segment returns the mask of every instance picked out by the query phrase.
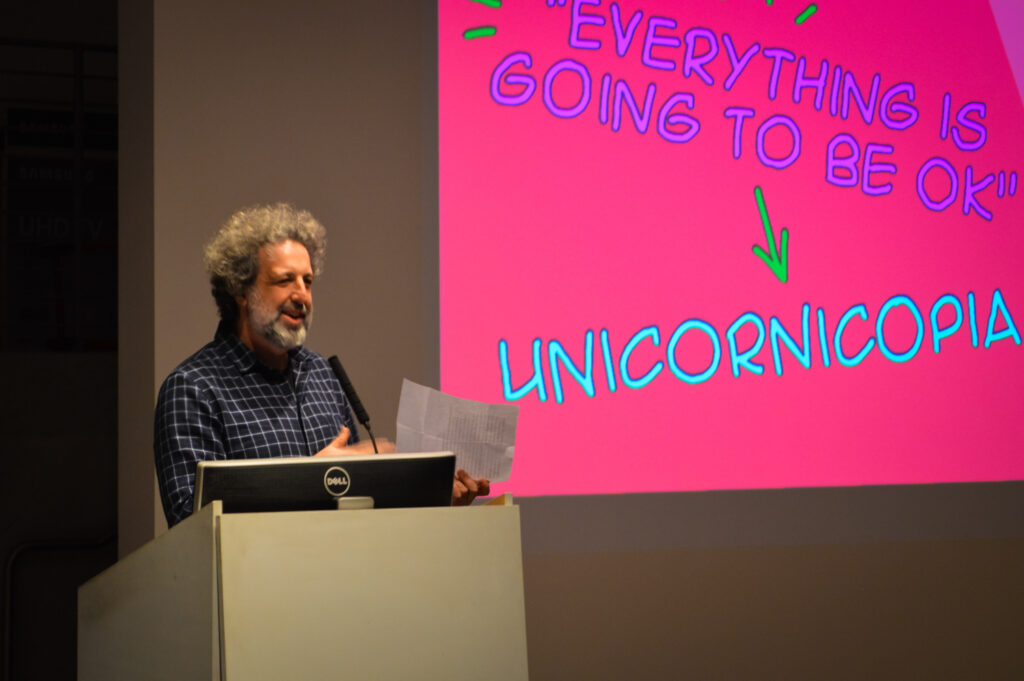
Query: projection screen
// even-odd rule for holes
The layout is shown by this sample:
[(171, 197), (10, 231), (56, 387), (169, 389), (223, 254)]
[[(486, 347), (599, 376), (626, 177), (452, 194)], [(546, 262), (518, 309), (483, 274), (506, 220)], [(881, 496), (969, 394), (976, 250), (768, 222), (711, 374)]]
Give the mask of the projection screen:
[(1022, 9), (1011, 1), (786, 1), (441, 0), (438, 7), (439, 231), (441, 388), (460, 397), (520, 405), (519, 430), (512, 479), (496, 489), (525, 495), (770, 488), (1008, 480), (1024, 478), (1021, 335), (1024, 295), (1021, 181), (1024, 57), (1019, 49)]

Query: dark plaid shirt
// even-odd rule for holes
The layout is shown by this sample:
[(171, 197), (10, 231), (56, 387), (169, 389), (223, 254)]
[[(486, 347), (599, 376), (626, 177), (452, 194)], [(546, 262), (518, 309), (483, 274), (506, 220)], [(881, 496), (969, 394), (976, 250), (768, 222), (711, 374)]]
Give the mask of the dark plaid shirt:
[(182, 363), (167, 378), (160, 389), (155, 415), (154, 450), (162, 503), (170, 527), (191, 514), (197, 461), (209, 460), (309, 456), (319, 452), (337, 437), (343, 425), (351, 429), (350, 443), (359, 440), (350, 405), (326, 359), (304, 347), (291, 351), (288, 369), (280, 372), (264, 366), (232, 331), (221, 324), (214, 340)]

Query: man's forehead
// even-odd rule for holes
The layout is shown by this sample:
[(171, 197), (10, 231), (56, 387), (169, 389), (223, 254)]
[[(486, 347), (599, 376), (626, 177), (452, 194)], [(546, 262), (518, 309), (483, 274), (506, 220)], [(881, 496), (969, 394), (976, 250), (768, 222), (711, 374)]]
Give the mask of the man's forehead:
[(271, 244), (268, 244), (262, 247), (259, 254), (261, 269), (280, 271), (293, 271), (312, 272), (311, 263), (308, 252), (304, 245), (294, 240), (285, 240)]

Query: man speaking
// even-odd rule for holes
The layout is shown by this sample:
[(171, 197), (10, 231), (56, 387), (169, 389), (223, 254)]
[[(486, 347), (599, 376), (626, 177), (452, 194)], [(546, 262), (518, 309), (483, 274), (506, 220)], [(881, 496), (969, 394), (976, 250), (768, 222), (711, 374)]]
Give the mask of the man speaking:
[[(281, 203), (244, 209), (233, 214), (205, 249), (205, 263), (221, 320), (213, 340), (174, 369), (161, 386), (155, 413), (155, 459), (162, 503), (170, 527), (192, 513), (195, 471), (198, 461), (299, 456), (332, 456), (372, 452), (358, 437), (349, 401), (325, 358), (303, 347), (313, 315), (312, 285), (323, 268), (326, 246), (326, 229), (308, 212)], [(465, 504), (490, 490), (486, 478), (474, 479), (461, 469), (453, 483), (453, 503)]]

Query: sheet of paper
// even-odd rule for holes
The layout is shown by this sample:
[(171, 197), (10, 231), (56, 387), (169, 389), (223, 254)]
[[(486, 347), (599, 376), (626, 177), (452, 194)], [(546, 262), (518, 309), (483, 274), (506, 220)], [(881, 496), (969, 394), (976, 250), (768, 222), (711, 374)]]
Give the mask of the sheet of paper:
[(506, 481), (510, 476), (513, 458), (518, 406), (502, 404), (492, 404), (457, 398), (404, 379), (398, 411), (396, 451), (401, 453), (440, 451), (453, 451), (456, 456), (456, 467), (465, 470), (474, 477), (484, 477), (493, 482)]

